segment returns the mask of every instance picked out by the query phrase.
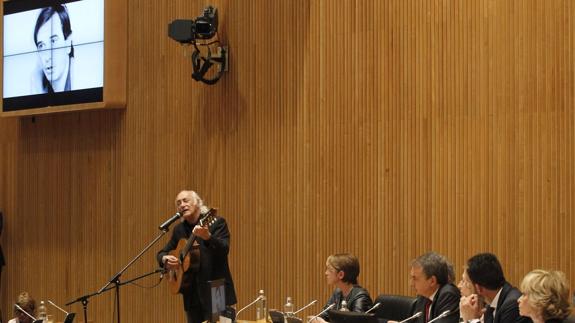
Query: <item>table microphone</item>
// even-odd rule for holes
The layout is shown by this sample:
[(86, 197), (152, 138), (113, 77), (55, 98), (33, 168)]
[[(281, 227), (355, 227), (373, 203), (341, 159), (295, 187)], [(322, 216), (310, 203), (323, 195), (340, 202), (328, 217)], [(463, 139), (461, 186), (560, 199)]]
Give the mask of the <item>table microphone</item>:
[(261, 294), (260, 296), (259, 296), (253, 301), (244, 307), (242, 308), (238, 311), (237, 310), (236, 316), (236, 320), (237, 318), (241, 312), (248, 308), (254, 304), (262, 298)]
[(302, 311), (310, 306), (314, 305), (317, 301), (318, 300), (313, 300), (313, 301), (301, 308), (292, 314), (294, 315)]
[(22, 308), (17, 304), (14, 304), (15, 307), (20, 311), (26, 315), (34, 321), (38, 320), (37, 319)]
[(434, 322), (436, 321), (453, 313), (452, 312), (451, 310), (446, 310), (437, 317), (427, 322), (430, 323)]
[(309, 323), (314, 320), (318, 317), (334, 307), (337, 304), (333, 303), (331, 304), (322, 311), (313, 317), (309, 320), (308, 319), (308, 323)]
[(48, 304), (49, 303), (61, 311), (67, 315), (69, 314), (68, 312), (61, 308), (50, 300), (48, 300)]
[(381, 302), (376, 303), (372, 308), (371, 308), (365, 312), (366, 314), (380, 307), (381, 306)]
[(418, 312), (412, 316), (399, 322), (400, 323), (405, 323), (416, 318), (420, 317), (422, 314), (421, 310), (420, 312)]

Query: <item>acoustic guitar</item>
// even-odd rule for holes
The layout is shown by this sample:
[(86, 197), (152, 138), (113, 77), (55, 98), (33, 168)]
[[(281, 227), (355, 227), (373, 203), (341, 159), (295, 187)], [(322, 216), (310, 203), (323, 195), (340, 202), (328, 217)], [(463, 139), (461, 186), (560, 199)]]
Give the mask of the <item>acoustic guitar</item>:
[[(180, 262), (180, 266), (167, 272), (168, 279), (168, 283), (170, 290), (173, 294), (178, 294), (182, 288), (191, 283), (193, 274), (192, 272), (199, 267), (199, 244), (193, 245), (196, 241), (196, 237), (193, 233), (188, 239), (180, 239), (175, 249), (168, 253), (178, 258)], [(216, 222), (216, 209), (212, 208), (206, 213), (200, 215), (199, 225), (208, 228)]]

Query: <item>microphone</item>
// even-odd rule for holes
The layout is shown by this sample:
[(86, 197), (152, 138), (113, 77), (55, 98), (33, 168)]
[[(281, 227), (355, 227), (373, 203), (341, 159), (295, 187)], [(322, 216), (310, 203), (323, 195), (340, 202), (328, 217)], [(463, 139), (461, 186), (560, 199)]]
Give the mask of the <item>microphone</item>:
[(236, 316), (236, 320), (237, 318), (241, 312), (248, 308), (254, 304), (262, 298), (262, 296), (258, 296), (256, 299), (244, 307), (242, 308), (238, 311), (237, 310)]
[(436, 321), (453, 313), (452, 312), (451, 310), (446, 310), (437, 317), (427, 322), (430, 323), (434, 322)]
[(381, 302), (376, 303), (372, 308), (371, 308), (365, 312), (366, 314), (380, 307), (381, 306)]
[(317, 301), (318, 300), (313, 300), (313, 301), (301, 308), (293, 313), (293, 315), (295, 315), (300, 312), (309, 307), (310, 306), (314, 305)]
[(400, 323), (405, 323), (421, 316), (422, 314), (421, 310), (420, 312), (418, 312), (412, 316), (399, 322)]
[(37, 319), (22, 308), (17, 304), (14, 304), (15, 307), (20, 311), (26, 315), (34, 321), (38, 320)]
[(319, 313), (313, 317), (309, 320), (308, 319), (308, 323), (309, 323), (314, 320), (318, 317), (334, 307), (337, 304), (333, 303), (331, 304)]
[(158, 227), (162, 231), (167, 231), (170, 225), (181, 217), (183, 215), (179, 212), (178, 212)]
[(68, 312), (61, 308), (50, 300), (48, 300), (48, 304), (49, 303), (61, 311), (67, 315), (69, 314)]

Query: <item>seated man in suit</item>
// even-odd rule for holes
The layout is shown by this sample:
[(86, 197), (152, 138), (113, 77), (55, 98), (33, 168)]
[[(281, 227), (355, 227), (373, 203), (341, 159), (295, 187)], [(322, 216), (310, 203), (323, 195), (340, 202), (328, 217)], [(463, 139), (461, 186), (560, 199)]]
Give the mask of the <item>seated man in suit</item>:
[(411, 322), (425, 323), (437, 318), (445, 312), (450, 311), (435, 322), (442, 323), (457, 323), (459, 320), (459, 309), (460, 291), (453, 283), (455, 277), (452, 265), (449, 262), (446, 257), (434, 252), (429, 252), (418, 257), (412, 261), (410, 273), (410, 280), (413, 287), (418, 295), (417, 300), (412, 311), (412, 315), (421, 312), (420, 316)]
[[(519, 315), (518, 300), (521, 294), (518, 290), (506, 282), (501, 266), (496, 256), (490, 253), (482, 253), (474, 256), (467, 261), (467, 273), (471, 281), (474, 285), (478, 295), (484, 297), (488, 306), (483, 315), (483, 321), (486, 323), (525, 323), (532, 321), (528, 318)], [(480, 322), (483, 310), (476, 304), (470, 304), (462, 301), (460, 304), (460, 309), (465, 322), (472, 323)]]

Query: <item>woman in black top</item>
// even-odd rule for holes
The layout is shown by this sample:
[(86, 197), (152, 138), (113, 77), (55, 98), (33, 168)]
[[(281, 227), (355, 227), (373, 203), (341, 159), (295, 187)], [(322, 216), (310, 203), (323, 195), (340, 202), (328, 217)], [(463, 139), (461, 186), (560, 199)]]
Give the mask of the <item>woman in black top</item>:
[[(367, 290), (358, 285), (357, 278), (360, 271), (359, 262), (357, 258), (350, 254), (337, 254), (327, 257), (325, 275), (328, 284), (332, 285), (336, 288), (324, 307), (325, 309), (334, 303), (332, 309), (337, 310), (341, 310), (344, 302), (347, 310), (355, 312), (365, 312), (371, 308), (373, 303), (371, 298)], [(320, 323), (329, 322), (329, 317), (327, 312), (324, 313), (315, 320), (315, 323)]]

